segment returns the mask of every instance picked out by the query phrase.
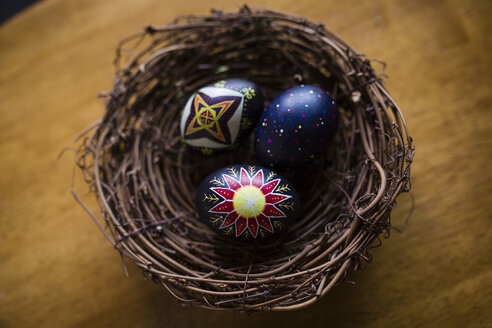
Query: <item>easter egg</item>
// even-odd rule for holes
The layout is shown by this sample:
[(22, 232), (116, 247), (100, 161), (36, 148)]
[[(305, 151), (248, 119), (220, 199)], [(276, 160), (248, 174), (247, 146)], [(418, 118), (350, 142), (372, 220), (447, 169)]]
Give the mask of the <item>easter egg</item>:
[(298, 167), (322, 153), (335, 134), (337, 125), (338, 110), (333, 100), (327, 92), (316, 86), (300, 85), (287, 90), (278, 95), (265, 109), (260, 117), (255, 136), (255, 153), (262, 164), (268, 167), (285, 168)]
[(300, 207), (299, 196), (292, 184), (283, 177), (265, 167), (244, 165), (231, 165), (218, 170), (205, 178), (198, 188), (195, 200), (198, 214), (201, 220), (205, 222), (209, 227), (218, 233), (235, 240), (243, 240), (252, 242), (268, 240), (286, 230), (292, 223), (298, 214)]
[(181, 116), (180, 125), (180, 131), (183, 141), (190, 146), (201, 150), (203, 154), (209, 155), (216, 151), (230, 148), (237, 143), (239, 139), (254, 127), (263, 108), (263, 100), (261, 90), (255, 83), (240, 79), (226, 79), (206, 86), (193, 93), (186, 103)]

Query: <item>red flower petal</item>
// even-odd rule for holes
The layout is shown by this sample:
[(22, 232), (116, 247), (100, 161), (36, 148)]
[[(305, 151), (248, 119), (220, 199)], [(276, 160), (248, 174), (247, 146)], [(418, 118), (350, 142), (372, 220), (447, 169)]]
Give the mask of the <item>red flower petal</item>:
[(263, 209), (263, 214), (269, 217), (286, 217), (286, 215), (281, 211), (273, 205), (267, 204), (265, 207), (264, 211)]
[(224, 201), (211, 209), (210, 208), (209, 212), (222, 213), (228, 213), (233, 211), (234, 209), (232, 201)]
[(251, 184), (251, 180), (249, 176), (249, 175), (244, 168), (241, 168), (241, 182), (242, 186), (247, 186)]
[(260, 214), (257, 218), (258, 224), (262, 227), (269, 231), (269, 232), (273, 233), (273, 228), (270, 219), (265, 216), (262, 214)]
[(233, 190), (226, 188), (211, 188), (214, 192), (218, 194), (227, 200), (232, 200), (235, 193)]
[(241, 187), (241, 185), (238, 181), (231, 177), (227, 175), (224, 174), (222, 175), (224, 179), (228, 185), (230, 189), (235, 190), (236, 190)]
[(288, 196), (280, 194), (271, 193), (265, 196), (266, 203), (271, 204), (275, 204), (290, 197), (291, 196)]
[(240, 217), (236, 220), (235, 229), (235, 234), (237, 238), (247, 227), (247, 220), (244, 218)]
[(226, 227), (229, 226), (235, 222), (238, 216), (239, 215), (235, 212), (230, 212), (224, 220), (219, 228), (221, 229)]
[(261, 189), (261, 190), (265, 195), (270, 193), (273, 191), (280, 181), (280, 179), (276, 179), (264, 185)]
[(260, 188), (262, 187), (263, 183), (263, 171), (261, 170), (256, 173), (256, 174), (252, 179), (252, 185), (257, 187)]
[(248, 228), (252, 235), (256, 238), (258, 231), (258, 223), (256, 218), (249, 218), (248, 221)]

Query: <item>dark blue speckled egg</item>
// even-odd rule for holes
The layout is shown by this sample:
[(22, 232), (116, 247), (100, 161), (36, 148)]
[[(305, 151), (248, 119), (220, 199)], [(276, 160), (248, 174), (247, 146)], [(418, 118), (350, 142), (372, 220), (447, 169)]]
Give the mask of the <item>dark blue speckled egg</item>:
[(309, 85), (300, 85), (287, 90), (278, 95), (265, 109), (260, 117), (255, 136), (255, 153), (262, 164), (268, 167), (283, 168), (291, 168), (298, 167), (320, 154), (334, 137), (337, 127), (338, 111), (334, 101), (327, 92), (318, 87)]
[(201, 220), (205, 222), (209, 227), (218, 233), (235, 240), (242, 240), (255, 243), (270, 240), (284, 231), (291, 225), (299, 213), (300, 205), (299, 195), (291, 183), (281, 176), (267, 168), (247, 165), (231, 165), (218, 170), (205, 178), (198, 188), (195, 200), (197, 211)]
[(241, 137), (251, 131), (255, 126), (263, 108), (263, 100), (260, 88), (253, 82), (241, 79), (225, 79), (206, 86), (195, 92), (188, 100), (181, 115), (180, 126), (181, 137), (186, 144), (201, 151), (204, 155), (210, 155), (215, 151), (231, 148), (238, 142)]

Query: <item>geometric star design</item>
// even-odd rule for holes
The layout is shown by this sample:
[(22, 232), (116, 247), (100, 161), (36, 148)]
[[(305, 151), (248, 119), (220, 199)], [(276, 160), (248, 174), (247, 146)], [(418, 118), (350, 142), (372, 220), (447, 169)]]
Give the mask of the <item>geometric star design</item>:
[(222, 175), (227, 185), (227, 188), (210, 188), (218, 195), (225, 199), (208, 211), (212, 213), (217, 213), (226, 214), (225, 218), (219, 228), (222, 229), (234, 225), (236, 237), (240, 236), (245, 230), (249, 230), (252, 236), (256, 239), (260, 226), (273, 234), (274, 230), (270, 218), (284, 218), (288, 217), (275, 205), (293, 196), (273, 192), (281, 180), (279, 178), (265, 184), (263, 170), (259, 170), (252, 178), (244, 168), (242, 168), (240, 174), (240, 179), (238, 180), (226, 174)]
[(241, 102), (242, 98), (235, 96), (227, 96), (211, 97), (201, 92), (197, 92), (191, 105), (190, 114), (186, 123), (185, 137), (188, 139), (208, 138), (214, 141), (226, 144), (231, 144), (231, 135), (227, 124), (230, 119)]

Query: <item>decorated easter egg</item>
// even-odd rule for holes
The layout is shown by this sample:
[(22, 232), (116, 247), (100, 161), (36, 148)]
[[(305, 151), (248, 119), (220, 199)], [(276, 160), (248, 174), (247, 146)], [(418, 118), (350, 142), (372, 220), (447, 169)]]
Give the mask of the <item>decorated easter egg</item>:
[(334, 102), (327, 92), (316, 86), (300, 85), (287, 90), (278, 95), (265, 109), (260, 117), (255, 136), (255, 154), (263, 165), (270, 167), (286, 168), (293, 167), (298, 167), (315, 157), (325, 150), (327, 145), (336, 133), (338, 112)]
[(299, 197), (293, 185), (283, 177), (265, 167), (242, 165), (233, 165), (218, 170), (205, 178), (197, 190), (196, 199), (196, 206), (199, 216), (211, 229), (231, 239), (244, 240), (252, 242), (268, 240), (286, 230), (292, 223), (299, 211), (300, 205)]
[(203, 154), (209, 155), (218, 150), (230, 148), (236, 144), (240, 138), (254, 127), (263, 108), (263, 101), (260, 88), (254, 83), (246, 80), (238, 79), (227, 79), (205, 86), (194, 93), (188, 100), (183, 110), (180, 122), (180, 130), (183, 141), (187, 144), (202, 151)]

